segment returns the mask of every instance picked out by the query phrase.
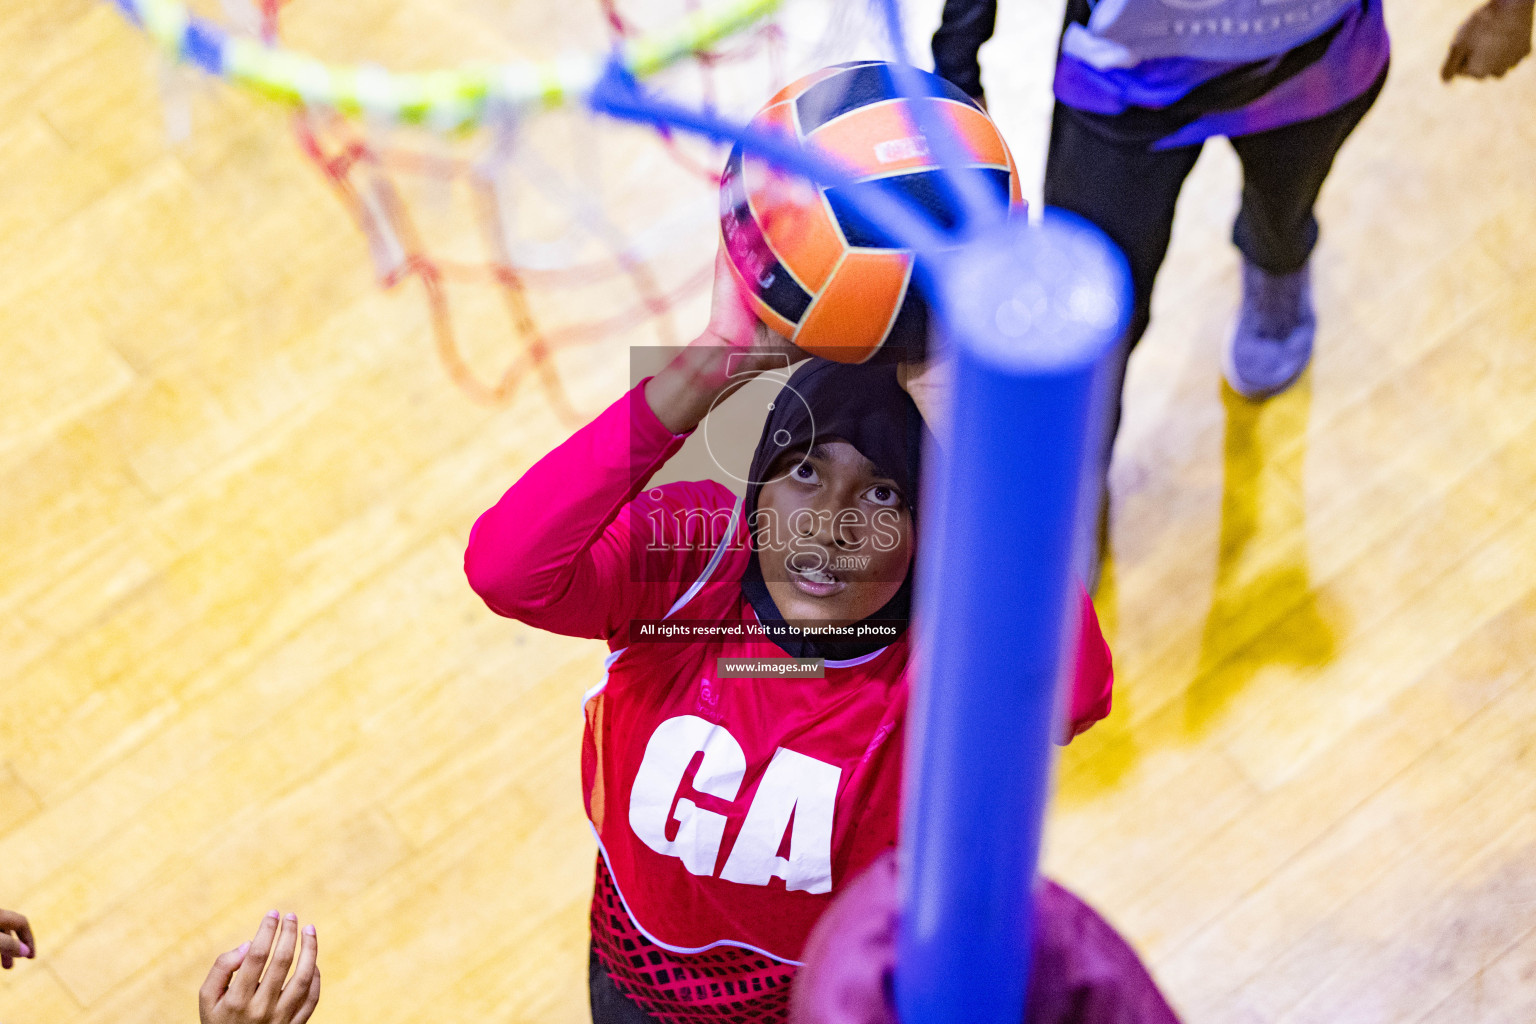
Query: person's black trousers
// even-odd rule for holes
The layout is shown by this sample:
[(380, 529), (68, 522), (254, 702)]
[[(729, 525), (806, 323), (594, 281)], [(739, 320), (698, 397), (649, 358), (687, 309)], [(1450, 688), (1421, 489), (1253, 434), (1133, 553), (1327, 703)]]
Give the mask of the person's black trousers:
[[(1202, 149), (1202, 144), (1158, 151), (1145, 144), (1120, 140), (1100, 127), (1103, 117), (1083, 114), (1058, 102), (1053, 115), (1044, 185), (1044, 204), (1075, 212), (1099, 226), (1125, 252), (1131, 268), (1135, 296), (1130, 338), (1131, 347), (1146, 329), (1153, 281), (1167, 251), (1177, 198)], [(1385, 72), (1362, 96), (1319, 118), (1229, 140), (1241, 161), (1244, 177), (1241, 209), (1234, 226), (1233, 241), (1248, 260), (1271, 274), (1287, 274), (1304, 266), (1317, 240), (1318, 228), (1313, 209), (1323, 183), (1342, 144), (1375, 101), (1385, 80)]]
[[(1053, 114), (1044, 185), (1044, 204), (1077, 213), (1101, 228), (1125, 253), (1132, 275), (1133, 305), (1129, 328), (1115, 365), (1105, 372), (1107, 426), (1101, 459), (1106, 472), (1120, 416), (1119, 392), (1123, 384), (1126, 359), (1149, 325), (1152, 286), (1169, 244), (1176, 200), (1201, 151), (1202, 144), (1158, 151), (1145, 142), (1127, 140), (1113, 132), (1114, 118), (1084, 114), (1057, 102)], [(1313, 208), (1339, 148), (1375, 102), (1386, 79), (1386, 70), (1365, 94), (1316, 119), (1229, 140), (1241, 161), (1244, 179), (1241, 209), (1233, 228), (1233, 241), (1247, 259), (1269, 274), (1286, 274), (1300, 269), (1307, 262), (1319, 235)]]
[(589, 997), (593, 1024), (657, 1024), (656, 1019), (645, 1012), (618, 990), (594, 951), (589, 956)]

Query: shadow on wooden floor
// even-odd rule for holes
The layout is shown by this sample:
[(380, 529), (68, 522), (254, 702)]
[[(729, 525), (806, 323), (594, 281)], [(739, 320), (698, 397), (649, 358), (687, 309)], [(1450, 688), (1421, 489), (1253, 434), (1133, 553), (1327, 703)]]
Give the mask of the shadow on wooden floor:
[[(1206, 618), (1196, 676), (1184, 695), (1185, 732), (1199, 736), (1265, 666), (1280, 665), (1298, 668), (1325, 665), (1337, 654), (1336, 634), (1320, 610), (1308, 567), (1304, 527), (1305, 505), (1297, 482), (1293, 501), (1271, 492), (1283, 483), (1264, 469), (1277, 439), (1265, 436), (1259, 425), (1269, 406), (1249, 402), (1225, 386), (1224, 480), (1218, 563), (1211, 608)], [(1285, 532), (1296, 542), (1267, 545), (1283, 554), (1248, 571), (1250, 556), (1265, 536)], [(1291, 397), (1303, 405), (1295, 419), (1304, 429), (1310, 410), (1310, 383), (1304, 380)]]
[[(1327, 664), (1338, 654), (1338, 631), (1312, 582), (1308, 561), (1301, 473), (1311, 404), (1310, 382), (1305, 378), (1291, 393), (1266, 403), (1251, 403), (1222, 385), (1225, 414), (1222, 505), (1216, 571), (1195, 669), (1173, 703), (1162, 710), (1139, 706), (1135, 680), (1117, 679), (1116, 712), (1081, 740), (1059, 779), (1058, 798), (1073, 804), (1116, 789), (1149, 747), (1195, 743), (1212, 729), (1237, 696), (1268, 669), (1305, 670)], [(1106, 559), (1096, 601), (1107, 636), (1115, 635), (1117, 605), (1115, 565)], [(1283, 466), (1295, 466), (1295, 476), (1287, 476)]]

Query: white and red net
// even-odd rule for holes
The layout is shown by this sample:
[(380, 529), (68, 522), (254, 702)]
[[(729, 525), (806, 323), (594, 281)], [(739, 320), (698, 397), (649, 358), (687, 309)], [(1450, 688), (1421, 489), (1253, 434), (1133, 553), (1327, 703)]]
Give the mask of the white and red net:
[[(307, 107), (293, 117), (296, 137), (365, 238), (377, 279), (386, 289), (416, 283), (427, 304), (434, 344), (447, 375), (466, 395), (486, 404), (503, 404), (536, 382), (557, 414), (572, 422), (579, 416), (560, 366), (574, 352), (615, 344), (670, 345), (683, 342), (673, 312), (708, 289), (723, 149), (666, 132), (599, 120), (583, 110), (566, 106), (492, 123), (458, 139), (424, 129), (347, 119), (332, 111)], [(787, 6), (783, 13), (665, 71), (650, 84), (672, 97), (745, 120), (789, 78), (821, 65), (882, 50), (874, 14), (858, 0), (824, 0)], [(572, 4), (594, 4), (612, 42), (639, 36), (665, 18), (680, 16), (697, 7), (697, 0), (567, 0)], [(291, 0), (260, 0), (261, 35), (279, 39)]]

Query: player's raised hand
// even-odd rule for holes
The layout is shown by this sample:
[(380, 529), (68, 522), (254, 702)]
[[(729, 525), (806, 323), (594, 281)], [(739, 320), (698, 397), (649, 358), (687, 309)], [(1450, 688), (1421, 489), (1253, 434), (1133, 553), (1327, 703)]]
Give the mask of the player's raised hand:
[(725, 248), (722, 242), (715, 257), (709, 321), (705, 333), (719, 343), (735, 348), (747, 348), (769, 343), (771, 332), (755, 314), (729, 266)]
[(803, 358), (807, 355), (761, 321), (754, 311), (731, 266), (723, 243), (717, 251), (714, 268), (710, 317), (705, 336), (732, 348), (771, 356), (763, 361), (765, 368), (780, 367)]
[(1490, 76), (1499, 78), (1532, 52), (1533, 12), (1536, 8), (1536, 0), (1489, 0), (1468, 17), (1456, 33), (1441, 71), (1442, 80), (1448, 82), (1459, 74), (1481, 80)]
[(27, 918), (16, 912), (0, 909), (0, 966), (7, 970), (11, 969), (16, 958), (36, 959), (36, 944)]
[(198, 995), (201, 1024), (304, 1024), (314, 1012), (320, 996), (317, 937), (313, 925), (305, 927), (301, 934), (295, 914), (280, 919), (276, 910), (265, 916), (253, 940), (217, 958)]
[(723, 396), (763, 371), (784, 369), (808, 355), (765, 325), (758, 317), (735, 277), (723, 245), (716, 255), (710, 317), (705, 330), (646, 385), (645, 398), (662, 423), (674, 434), (683, 434), (695, 428)]

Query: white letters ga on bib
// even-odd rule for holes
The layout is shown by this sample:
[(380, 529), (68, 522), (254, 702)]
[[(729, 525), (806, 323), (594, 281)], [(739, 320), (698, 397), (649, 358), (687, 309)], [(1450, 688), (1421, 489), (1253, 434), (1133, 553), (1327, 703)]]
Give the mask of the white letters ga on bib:
[[(690, 785), (696, 791), (730, 803), (736, 801), (747, 766), (741, 746), (726, 728), (691, 714), (664, 720), (649, 740), (631, 791), (629, 824), (636, 836), (658, 855), (677, 857), (691, 874), (716, 877), (727, 816), (702, 808), (687, 797), (676, 799), (689, 765), (700, 752), (704, 754)], [(787, 890), (826, 893), (832, 888), (831, 845), (836, 797), (842, 769), (781, 746), (775, 752), (755, 792), (740, 831), (717, 873), (721, 880), (748, 885), (766, 886), (773, 876), (785, 880)], [(788, 858), (779, 856), (786, 832), (790, 831)], [(665, 837), (673, 817), (678, 824), (673, 840)]]

